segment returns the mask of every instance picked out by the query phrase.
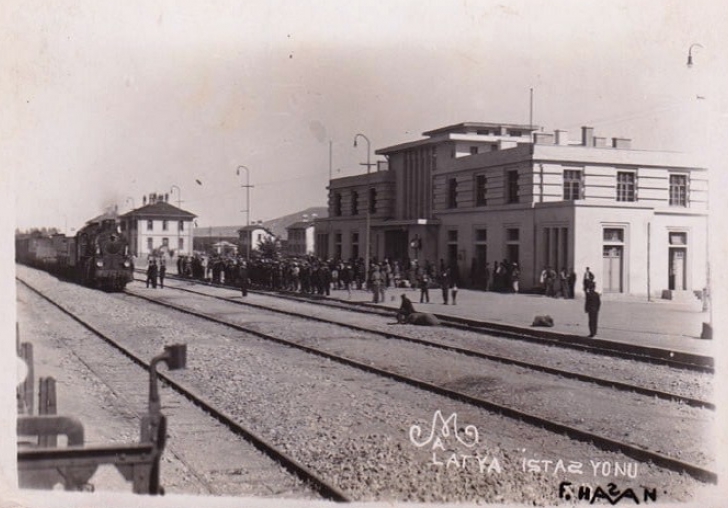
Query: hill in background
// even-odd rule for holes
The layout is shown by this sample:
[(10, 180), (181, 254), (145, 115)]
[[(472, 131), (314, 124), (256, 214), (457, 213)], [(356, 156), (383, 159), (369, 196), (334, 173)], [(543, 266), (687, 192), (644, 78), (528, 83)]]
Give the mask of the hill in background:
[[(286, 228), (295, 223), (306, 219), (310, 221), (317, 217), (322, 218), (328, 217), (328, 211), (327, 207), (320, 206), (318, 207), (310, 207), (301, 211), (290, 214), (277, 218), (262, 222), (262, 226), (281, 239), (287, 239), (287, 233)], [(244, 226), (244, 224), (239, 225), (203, 227), (195, 229), (195, 237), (214, 237), (223, 239), (230, 238), (238, 238), (237, 230)]]

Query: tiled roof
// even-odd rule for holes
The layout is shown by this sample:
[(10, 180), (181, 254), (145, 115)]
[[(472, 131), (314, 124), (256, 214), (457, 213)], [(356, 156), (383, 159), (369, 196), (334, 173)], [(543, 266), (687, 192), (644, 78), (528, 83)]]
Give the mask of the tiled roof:
[(183, 220), (184, 219), (191, 220), (198, 216), (178, 208), (166, 202), (159, 201), (152, 204), (148, 204), (139, 208), (132, 210), (121, 216), (123, 218), (159, 219)]

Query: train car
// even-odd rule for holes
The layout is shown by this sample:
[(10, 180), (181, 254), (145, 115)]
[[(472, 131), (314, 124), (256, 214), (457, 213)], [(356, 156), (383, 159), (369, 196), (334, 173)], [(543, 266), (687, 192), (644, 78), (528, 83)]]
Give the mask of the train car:
[(109, 290), (120, 290), (133, 280), (133, 260), (129, 252), (129, 244), (126, 238), (121, 232), (116, 219), (103, 219), (96, 222), (90, 222), (78, 232), (73, 242), (68, 243), (68, 258), (62, 260), (69, 270), (75, 271), (77, 280), (84, 285)]

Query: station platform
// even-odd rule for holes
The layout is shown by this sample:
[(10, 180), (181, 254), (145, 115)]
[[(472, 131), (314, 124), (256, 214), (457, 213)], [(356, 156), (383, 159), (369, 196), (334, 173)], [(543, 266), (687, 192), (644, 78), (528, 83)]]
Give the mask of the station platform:
[[(597, 336), (587, 340), (606, 341), (642, 348), (652, 348), (714, 358), (717, 353), (716, 338), (702, 339), (703, 323), (710, 323), (712, 313), (703, 310), (702, 302), (696, 298), (694, 302), (676, 302), (658, 299), (650, 301), (627, 295), (605, 294), (602, 299)], [(586, 339), (589, 335), (588, 317), (584, 310), (585, 297), (583, 291), (578, 291), (575, 299), (554, 298), (535, 294), (511, 294), (462, 289), (458, 289), (457, 304), (444, 305), (441, 290), (432, 288), (429, 292), (430, 303), (420, 303), (420, 290), (391, 288), (386, 291), (385, 301), (376, 305), (394, 309), (399, 307), (401, 301), (400, 294), (406, 294), (418, 312), (426, 312), (441, 316), (536, 330), (531, 326), (536, 315), (550, 315), (554, 322), (554, 327), (537, 329)], [(363, 290), (352, 290), (350, 298), (345, 290), (333, 290), (330, 297), (344, 301), (373, 302), (372, 294)]]

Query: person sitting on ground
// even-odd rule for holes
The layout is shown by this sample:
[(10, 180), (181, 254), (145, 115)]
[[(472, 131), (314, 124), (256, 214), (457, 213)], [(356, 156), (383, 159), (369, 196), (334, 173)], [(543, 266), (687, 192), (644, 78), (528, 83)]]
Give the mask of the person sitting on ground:
[(415, 313), (415, 310), (412, 302), (405, 294), (401, 294), (401, 305), (398, 312), (397, 317), (397, 321), (400, 323), (405, 323), (411, 315)]

